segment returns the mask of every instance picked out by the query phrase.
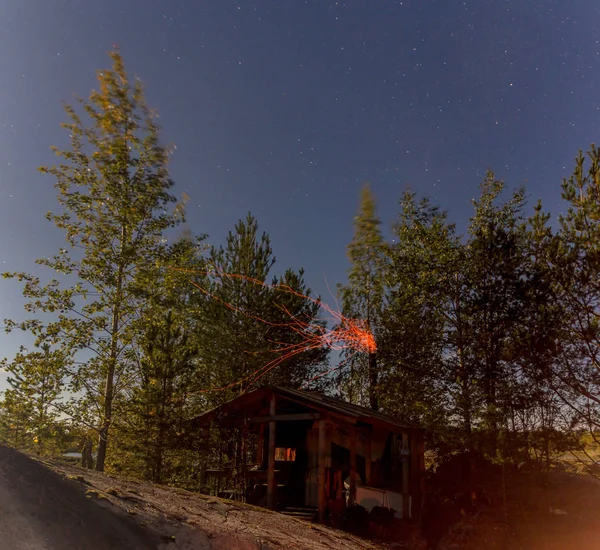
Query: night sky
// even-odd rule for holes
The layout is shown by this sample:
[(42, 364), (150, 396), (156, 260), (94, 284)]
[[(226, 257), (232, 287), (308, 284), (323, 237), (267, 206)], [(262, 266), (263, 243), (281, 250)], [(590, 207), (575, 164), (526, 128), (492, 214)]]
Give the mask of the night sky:
[[(406, 187), (431, 196), (464, 230), (485, 169), (490, 167), (511, 186), (526, 184), (532, 202), (540, 196), (549, 210), (560, 213), (560, 180), (571, 172), (575, 153), (597, 139), (600, 110), (600, 3), (596, 0), (406, 0), (336, 1), (266, 0), (246, 1), (216, 0), (0, 0), (0, 270), (35, 270), (34, 258), (55, 253), (65, 237), (43, 217), (56, 203), (53, 178), (36, 173), (37, 166), (55, 161), (48, 147), (69, 143), (59, 123), (65, 120), (60, 101), (88, 95), (95, 82), (95, 70), (110, 66), (106, 52), (117, 43), (129, 71), (144, 80), (150, 105), (159, 110), (163, 141), (177, 145), (171, 166), (177, 195), (189, 194), (188, 227), (195, 232), (210, 234), (209, 243), (220, 244), (236, 221), (250, 210), (270, 235), (277, 260), (276, 269), (305, 267), (307, 282), (322, 295), (344, 278), (348, 264), (345, 256), (362, 182), (371, 181), (387, 233), (397, 211), (398, 198)], [(25, 318), (18, 282), (0, 280), (0, 318)], [(0, 356), (12, 355), (25, 336), (0, 334)]]

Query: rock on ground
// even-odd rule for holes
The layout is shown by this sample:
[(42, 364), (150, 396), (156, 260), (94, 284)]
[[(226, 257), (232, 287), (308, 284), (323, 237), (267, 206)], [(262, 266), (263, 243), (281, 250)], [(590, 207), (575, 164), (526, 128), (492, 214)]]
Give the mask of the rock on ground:
[(157, 539), (128, 518), (118, 514), (87, 497), (82, 487), (70, 482), (31, 458), (4, 446), (0, 446), (0, 547), (13, 550), (34, 550), (83, 549), (98, 550), (124, 548), (131, 550), (157, 548)]

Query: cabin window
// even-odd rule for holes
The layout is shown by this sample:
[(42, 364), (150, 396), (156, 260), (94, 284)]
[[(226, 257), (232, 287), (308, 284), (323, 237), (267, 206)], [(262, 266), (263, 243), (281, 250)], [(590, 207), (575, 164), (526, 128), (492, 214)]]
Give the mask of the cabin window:
[(296, 449), (294, 448), (277, 447), (275, 450), (275, 461), (296, 461)]

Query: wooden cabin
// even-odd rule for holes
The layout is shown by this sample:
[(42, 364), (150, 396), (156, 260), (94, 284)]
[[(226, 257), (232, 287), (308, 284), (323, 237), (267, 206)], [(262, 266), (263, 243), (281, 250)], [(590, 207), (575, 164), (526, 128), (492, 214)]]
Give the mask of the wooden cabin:
[(376, 411), (317, 393), (278, 387), (265, 386), (241, 396), (194, 419), (194, 428), (208, 428), (213, 422), (241, 428), (255, 436), (256, 455), (246, 471), (246, 478), (251, 486), (264, 489), (263, 498), (247, 496), (247, 501), (276, 510), (315, 509), (318, 513), (319, 521), (323, 522), (327, 511), (357, 503), (369, 511), (375, 506), (393, 508), (397, 518), (417, 518), (421, 509), (424, 463), (423, 430), (416, 425)]

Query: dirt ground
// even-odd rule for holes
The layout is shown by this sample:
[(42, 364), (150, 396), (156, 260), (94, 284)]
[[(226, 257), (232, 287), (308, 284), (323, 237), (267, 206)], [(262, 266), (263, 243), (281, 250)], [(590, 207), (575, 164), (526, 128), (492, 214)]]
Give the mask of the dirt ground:
[(337, 549), (341, 550), (376, 549), (381, 547), (338, 531), (246, 505), (166, 487), (113, 477), (59, 462), (41, 462), (4, 446), (0, 446), (0, 547), (15, 550), (61, 550), (66, 549), (89, 550), (120, 549), (134, 550), (147, 549), (242, 550), (295, 549)]

